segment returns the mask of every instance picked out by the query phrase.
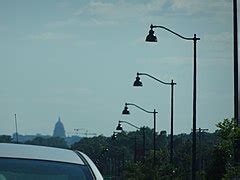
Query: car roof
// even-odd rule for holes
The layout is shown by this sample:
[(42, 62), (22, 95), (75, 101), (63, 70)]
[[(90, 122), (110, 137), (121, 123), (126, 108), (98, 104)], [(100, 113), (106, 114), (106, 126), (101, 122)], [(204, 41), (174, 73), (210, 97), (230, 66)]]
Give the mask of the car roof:
[(71, 150), (58, 148), (42, 146), (31, 145), (21, 144), (4, 143), (0, 143), (0, 157), (11, 158), (31, 159), (43, 160), (54, 161), (71, 163), (84, 165), (84, 163), (80, 157), (75, 152)]

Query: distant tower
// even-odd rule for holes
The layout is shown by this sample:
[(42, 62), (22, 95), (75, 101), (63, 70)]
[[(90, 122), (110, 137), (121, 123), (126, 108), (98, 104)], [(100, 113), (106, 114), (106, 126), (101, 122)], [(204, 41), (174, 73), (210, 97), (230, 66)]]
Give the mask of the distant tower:
[(60, 118), (59, 116), (58, 121), (55, 125), (55, 127), (53, 133), (53, 137), (58, 137), (65, 138), (66, 137), (65, 132), (64, 126), (60, 119)]

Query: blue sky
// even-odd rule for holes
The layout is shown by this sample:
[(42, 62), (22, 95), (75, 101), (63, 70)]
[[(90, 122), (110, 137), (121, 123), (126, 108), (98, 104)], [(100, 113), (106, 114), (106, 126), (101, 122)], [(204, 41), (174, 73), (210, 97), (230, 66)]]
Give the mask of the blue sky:
[[(158, 38), (158, 43), (148, 43), (144, 41), (149, 29), (150, 24), (166, 26), (184, 36), (191, 37), (195, 34), (202, 39), (197, 43), (197, 60), (198, 66), (197, 89), (197, 127), (207, 128), (212, 132), (216, 130), (216, 124), (225, 118), (233, 118), (233, 64), (232, 1), (228, 0), (114, 0), (45, 0), (41, 1), (33, 0), (0, 0), (0, 65), (0, 80), (1, 84), (0, 93), (0, 134), (11, 134), (15, 131), (14, 114), (17, 114), (19, 134), (52, 134), (54, 125), (60, 115), (67, 133), (71, 134), (74, 128), (83, 128), (91, 132), (108, 136), (114, 131), (118, 120), (126, 120), (138, 126), (153, 126), (152, 116), (130, 106), (131, 115), (127, 117), (120, 115), (125, 102), (131, 102), (151, 111), (155, 108), (158, 112), (157, 119), (157, 131), (166, 130), (170, 133), (170, 87), (158, 83), (146, 77), (141, 77), (144, 87), (135, 89), (132, 85), (137, 72), (146, 72), (166, 82), (173, 80), (178, 84), (175, 89), (174, 120), (174, 133), (190, 133), (192, 126), (192, 86), (193, 42), (185, 41), (161, 29), (155, 29), (155, 33)], [(128, 126), (123, 127), (128, 131), (135, 130)]]

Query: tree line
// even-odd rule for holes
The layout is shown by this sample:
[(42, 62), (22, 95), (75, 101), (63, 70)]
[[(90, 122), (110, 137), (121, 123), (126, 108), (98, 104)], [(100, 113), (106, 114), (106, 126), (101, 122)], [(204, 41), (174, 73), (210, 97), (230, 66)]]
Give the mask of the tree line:
[[(25, 142), (27, 144), (39, 145), (72, 149), (81, 151), (88, 155), (95, 163), (101, 172), (106, 177), (110, 177), (113, 179), (136, 179), (140, 180), (159, 179), (191, 179), (192, 138), (192, 134), (182, 134), (174, 135), (173, 142), (173, 160), (170, 164), (170, 136), (164, 131), (156, 134), (156, 162), (153, 167), (153, 129), (147, 128), (143, 129), (142, 127), (139, 131), (127, 132), (119, 132), (110, 137), (106, 137), (102, 135), (95, 137), (87, 137), (83, 138), (78, 142), (69, 147), (64, 139), (56, 137), (37, 137), (32, 140)], [(240, 168), (239, 164), (236, 164), (236, 159), (240, 160), (239, 150), (240, 128), (236, 127), (233, 119), (224, 119), (223, 121), (217, 124), (217, 130), (213, 133), (209, 133), (201, 130), (197, 131), (197, 175), (198, 179), (223, 179), (240, 178)], [(0, 138), (0, 142), (8, 142), (13, 143), (11, 136), (3, 135)], [(143, 135), (145, 131), (145, 140)]]

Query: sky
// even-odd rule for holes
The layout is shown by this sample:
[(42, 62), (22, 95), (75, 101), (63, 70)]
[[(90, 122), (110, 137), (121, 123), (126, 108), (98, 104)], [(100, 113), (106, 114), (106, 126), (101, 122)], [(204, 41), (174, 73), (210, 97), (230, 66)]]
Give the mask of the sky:
[[(149, 111), (157, 110), (157, 132), (165, 130), (170, 134), (170, 87), (159, 83), (145, 76), (140, 76), (144, 87), (138, 88), (133, 86), (137, 71), (147, 73), (165, 82), (169, 82), (173, 79), (177, 84), (174, 90), (174, 134), (185, 133), (190, 133), (192, 128), (192, 92), (193, 70), (193, 42), (184, 40), (162, 29), (154, 29), (155, 33), (158, 38), (158, 43), (146, 43), (145, 38), (148, 33), (150, 24), (164, 26), (186, 37), (192, 37), (195, 33), (201, 40), (197, 42), (197, 128), (208, 128), (210, 133), (216, 131), (216, 124), (224, 119), (233, 117), (233, 45), (232, 0), (226, 0), (66, 0), (0, 0), (0, 80), (1, 84), (0, 93), (0, 134), (11, 134), (15, 132), (14, 113), (17, 117), (18, 133), (25, 135), (41, 133), (41, 134), (52, 135), (54, 126), (59, 116), (64, 125), (67, 135), (74, 134), (74, 129), (81, 128), (89, 132), (101, 135), (110, 136), (115, 129), (119, 120), (125, 120), (139, 127), (146, 126), (153, 128), (153, 115), (146, 113), (135, 107), (129, 105), (130, 116), (121, 115), (125, 102), (133, 103)], [(133, 127), (124, 124), (123, 128), (127, 131), (136, 131)], [(238, 4), (238, 15), (240, 8)]]

